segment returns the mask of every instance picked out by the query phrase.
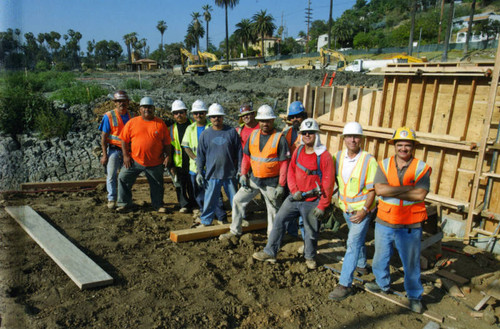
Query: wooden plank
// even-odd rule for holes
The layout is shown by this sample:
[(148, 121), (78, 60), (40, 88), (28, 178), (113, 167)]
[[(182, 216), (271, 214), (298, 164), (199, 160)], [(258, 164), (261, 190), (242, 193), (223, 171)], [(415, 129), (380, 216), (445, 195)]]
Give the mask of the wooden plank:
[(394, 77), (393, 80), (392, 84), (393, 88), (392, 89), (392, 93), (390, 102), (389, 113), (388, 122), (387, 126), (391, 128), (393, 127), (393, 121), (396, 105), (397, 91), (398, 85), (398, 81), (397, 77)]
[(358, 92), (357, 106), (356, 109), (355, 117), (354, 121), (357, 122), (359, 122), (359, 120), (362, 108), (363, 92), (364, 88), (363, 87), (359, 87)]
[(416, 123), (415, 124), (415, 131), (417, 131), (420, 129), (422, 117), (424, 101), (425, 97), (425, 92), (427, 85), (427, 78), (424, 77), (422, 80), (421, 89), (419, 95)]
[(443, 149), (441, 149), (439, 153), (438, 166), (438, 168), (433, 168), (433, 172), (435, 170), (437, 171), (436, 176), (437, 174), (436, 183), (434, 189), (434, 193), (437, 194), (438, 194), (441, 181), (442, 171), (443, 173), (444, 160), (445, 150)]
[(377, 97), (377, 93), (376, 91), (372, 91), (371, 102), (368, 117), (368, 124), (371, 125), (373, 124), (373, 118), (375, 110), (375, 107), (377, 103), (378, 98)]
[(336, 90), (335, 86), (333, 86), (330, 100), (330, 106), (329, 121), (333, 121), (334, 120), (335, 104), (335, 96)]
[(409, 104), (411, 94), (412, 84), (412, 79), (413, 78), (409, 77), (407, 79), (405, 93), (404, 107), (402, 108), (403, 113), (399, 126), (402, 127), (402, 126), (406, 126)]
[(463, 285), (469, 282), (469, 279), (463, 277), (449, 271), (442, 269), (438, 271), (437, 270), (436, 274), (449, 279), (453, 281), (459, 283), (457, 284)]
[(484, 122), (481, 137), (480, 147), (478, 157), (476, 164), (476, 172), (474, 178), (471, 192), (470, 205), (466, 223), (464, 243), (470, 243), (470, 236), (474, 214), (473, 213), (478, 198), (480, 175), (483, 166), (490, 128), (490, 123), (492, 120), (493, 113), (496, 107), (495, 103), (498, 91), (498, 86), (500, 74), (500, 41), (497, 48), (497, 49), (493, 74), (490, 84), (488, 99), (488, 103), (487, 112), (484, 117)]
[(481, 299), (481, 300), (474, 308), (475, 311), (479, 311), (488, 301), (491, 297), (492, 296), (486, 295)]
[(477, 83), (477, 78), (473, 78), (471, 86), (470, 89), (469, 96), (466, 108), (466, 116), (465, 120), (464, 129), (462, 133), (462, 139), (465, 140), (467, 135), (467, 132), (469, 128), (469, 123), (471, 116), (474, 103), (475, 93), (476, 95)]
[[(197, 240), (214, 237), (218, 236), (225, 233), (229, 231), (230, 224), (226, 224), (222, 225), (215, 225), (204, 227), (186, 229), (175, 231), (171, 231), (170, 235), (170, 239), (174, 242), (181, 242)], [(267, 228), (267, 219), (262, 219), (260, 220), (255, 220), (249, 221), (250, 225), (246, 227), (242, 227), (243, 232), (245, 232)]]
[(350, 89), (350, 85), (347, 85), (344, 89), (343, 101), (342, 108), (342, 122), (346, 122), (349, 108)]
[(443, 232), (440, 232), (432, 236), (421, 242), (421, 251), (425, 250), (426, 249), (432, 245), (442, 240), (443, 236)]
[(40, 216), (29, 206), (9, 206), (4, 208), (31, 237), (56, 263), (73, 281), (81, 289), (85, 289), (113, 284), (113, 278), (103, 270), (92, 260)]
[(449, 109), (447, 118), (446, 123), (446, 134), (450, 134), (451, 125), (455, 108), (456, 101), (459, 82), (459, 78), (455, 77), (453, 81), (453, 87), (451, 99), (450, 109)]
[[(104, 179), (86, 180), (70, 181), (48, 182), (24, 183), (20, 185), (21, 190), (25, 191), (26, 190), (55, 189), (70, 189), (74, 188), (95, 187), (101, 184), (105, 184), (107, 179), (103, 178)], [(135, 184), (143, 184), (147, 183), (147, 177), (138, 177)], [(173, 180), (168, 176), (164, 176), (164, 182), (170, 182)]]
[(450, 190), (449, 197), (453, 198), (455, 195), (458, 179), (459, 171), (457, 168), (459, 168), (461, 164), (462, 157), (462, 153), (458, 152), (456, 158), (456, 162), (454, 168), (456, 168), (456, 170), (454, 171), (454, 175), (451, 188)]
[(435, 77), (433, 85), (432, 100), (430, 111), (429, 120), (428, 132), (431, 132), (433, 126), (435, 113), (436, 111), (436, 107), (439, 90), (439, 85), (437, 77), (436, 79)]

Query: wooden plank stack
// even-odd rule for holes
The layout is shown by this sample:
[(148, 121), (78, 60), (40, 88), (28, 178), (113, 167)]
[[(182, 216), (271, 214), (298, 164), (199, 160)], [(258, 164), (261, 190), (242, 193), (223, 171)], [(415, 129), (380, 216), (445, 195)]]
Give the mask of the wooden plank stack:
[[(448, 63), (392, 64), (379, 73), (385, 75), (382, 90), (349, 86), (317, 87), (308, 86), (289, 89), (289, 103), (296, 100), (306, 100), (305, 106), (309, 116), (318, 119), (323, 133), (322, 138), (329, 151), (333, 154), (342, 148), (341, 133), (346, 122), (357, 121), (363, 126), (365, 137), (364, 148), (380, 160), (394, 154), (393, 147), (387, 142), (398, 127), (407, 126), (414, 129), (420, 142), (416, 150), (416, 157), (427, 162), (433, 169), (431, 177), (431, 187), (427, 201), (443, 205), (447, 214), (466, 221), (466, 241), (474, 235), (474, 230), (484, 233), (493, 232), (500, 217), (500, 169), (492, 153), (500, 148), (497, 134), (500, 121), (500, 96), (496, 72), (498, 59), (494, 63)], [(488, 205), (482, 202), (489, 199)], [(489, 183), (490, 192), (486, 192)]]

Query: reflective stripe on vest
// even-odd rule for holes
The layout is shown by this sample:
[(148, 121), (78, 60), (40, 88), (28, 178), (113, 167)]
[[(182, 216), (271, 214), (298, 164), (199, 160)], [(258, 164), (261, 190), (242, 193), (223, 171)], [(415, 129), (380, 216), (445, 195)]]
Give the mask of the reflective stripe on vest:
[(322, 174), (320, 166), (320, 162), (321, 156), (317, 156), (317, 169), (315, 170), (310, 170), (304, 166), (298, 161), (300, 153), (303, 148), (303, 145), (300, 145), (297, 152), (296, 161), (296, 166), (300, 168), (302, 170), (308, 175), (315, 175), (319, 176), (320, 183), (322, 179)]
[[(186, 128), (186, 130), (183, 139), (183, 141), (187, 141), (187, 143), (182, 143), (182, 146), (187, 147), (188, 147), (193, 151), (194, 155), (197, 155), (198, 141), (199, 143), (198, 137), (198, 133), (197, 129), (198, 127), (196, 121)], [(197, 161), (190, 158), (189, 163), (189, 170), (196, 173), (197, 171), (196, 162)], [(205, 126), (205, 130), (206, 129), (211, 126), (211, 124), (207, 122)]]
[[(170, 126), (171, 145), (172, 145), (174, 151), (173, 153), (173, 157), (174, 165), (177, 167), (182, 167), (182, 155), (181, 142), (183, 142), (179, 140), (177, 125), (175, 122), (174, 124)], [(191, 120), (188, 121), (191, 123)]]
[(290, 150), (290, 152), (292, 155), (296, 148), (300, 146), (301, 136), (299, 132), (297, 133), (297, 137), (295, 141), (292, 144), (291, 138), (292, 140), (292, 136), (293, 126), (289, 126), (284, 129), (282, 133), (284, 135)]
[[(381, 197), (379, 199), (379, 210), (377, 216), (381, 219), (389, 223), (407, 225), (421, 222), (427, 219), (427, 214), (424, 201), (407, 201), (392, 197)], [(427, 172), (431, 173), (432, 169), (424, 162), (414, 158), (408, 167), (403, 178), (403, 186), (414, 186)], [(390, 186), (401, 186), (399, 179), (394, 156), (380, 161), (380, 167), (387, 179)]]
[(279, 140), (282, 134), (275, 131), (269, 138), (261, 152), (260, 149), (260, 130), (254, 130), (250, 136), (249, 149), (252, 171), (254, 176), (258, 178), (264, 178), (275, 177), (279, 175), (279, 161), (278, 152)]
[[(366, 184), (366, 176), (372, 156), (366, 151), (363, 150), (353, 169), (348, 180), (347, 184), (343, 181), (342, 172), (345, 158), (347, 150), (337, 152), (335, 164), (337, 176), (337, 182), (339, 189), (340, 208), (344, 211), (351, 206), (352, 209), (356, 211), (362, 209), (365, 204), (368, 194), (373, 187), (373, 182)], [(369, 208), (371, 211), (375, 206), (375, 200)], [(357, 178), (358, 184), (353, 185), (353, 183)]]
[[(106, 112), (106, 115), (110, 124), (110, 130), (111, 130), (107, 138), (108, 145), (109, 144), (114, 145), (118, 147), (121, 147), (121, 140), (119, 137), (119, 135), (124, 126), (123, 122), (120, 115), (119, 115), (117, 110), (113, 110)], [(130, 113), (129, 114), (129, 118), (131, 118), (132, 117)]]

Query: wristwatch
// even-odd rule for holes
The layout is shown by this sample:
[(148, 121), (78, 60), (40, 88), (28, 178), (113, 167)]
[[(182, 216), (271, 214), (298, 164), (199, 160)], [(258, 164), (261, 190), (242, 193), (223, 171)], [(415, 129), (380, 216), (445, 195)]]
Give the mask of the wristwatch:
[(364, 212), (368, 212), (368, 208), (365, 206), (364, 205), (362, 209), (366, 211)]

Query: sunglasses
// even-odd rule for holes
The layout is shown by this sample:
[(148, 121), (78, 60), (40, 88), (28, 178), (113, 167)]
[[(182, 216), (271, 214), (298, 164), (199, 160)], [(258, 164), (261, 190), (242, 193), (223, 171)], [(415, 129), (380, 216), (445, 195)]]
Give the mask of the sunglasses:
[(293, 119), (300, 118), (303, 116), (301, 115), (292, 115), (288, 116), (289, 119)]
[(195, 116), (199, 116), (206, 115), (206, 113), (204, 112), (193, 112), (192, 115)]
[(185, 111), (175, 111), (177, 112), (173, 112), (174, 117), (175, 116), (178, 115), (185, 114)]
[(316, 132), (314, 131), (305, 131), (300, 133), (303, 135), (315, 135)]
[(215, 116), (210, 116), (211, 119), (220, 119), (224, 117), (220, 115), (213, 115)]

